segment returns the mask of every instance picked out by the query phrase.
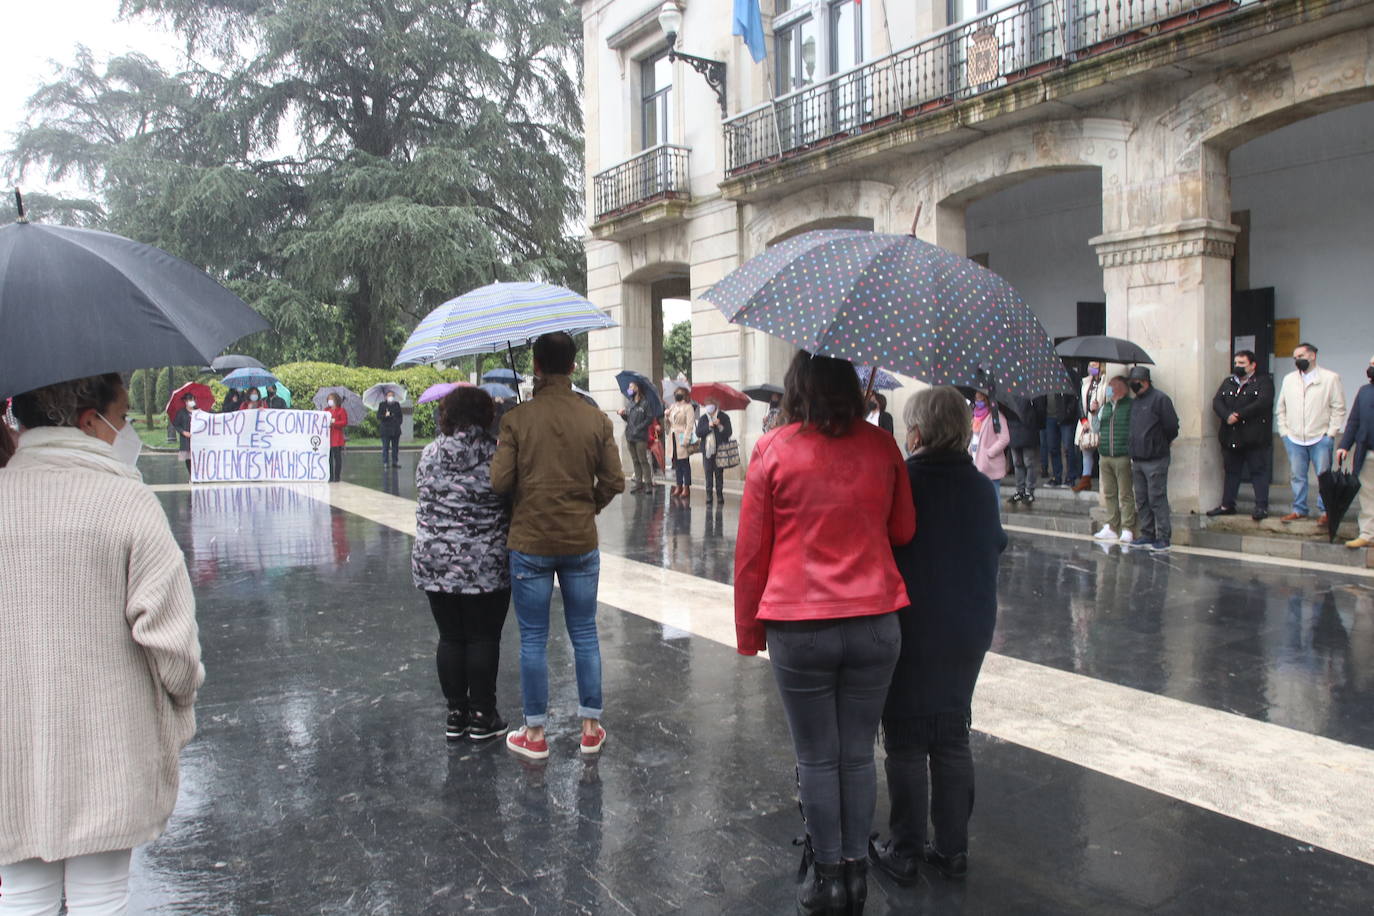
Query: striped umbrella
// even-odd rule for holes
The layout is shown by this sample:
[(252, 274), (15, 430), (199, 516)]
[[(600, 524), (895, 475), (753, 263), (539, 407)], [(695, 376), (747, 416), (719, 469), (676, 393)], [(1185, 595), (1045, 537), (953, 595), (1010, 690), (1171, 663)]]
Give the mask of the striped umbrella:
[(537, 282), (505, 282), (489, 284), (444, 303), (427, 315), (412, 333), (393, 364), (427, 363), (519, 346), (544, 333), (562, 331), (572, 334), (617, 326), (615, 322), (583, 297), (563, 287)]

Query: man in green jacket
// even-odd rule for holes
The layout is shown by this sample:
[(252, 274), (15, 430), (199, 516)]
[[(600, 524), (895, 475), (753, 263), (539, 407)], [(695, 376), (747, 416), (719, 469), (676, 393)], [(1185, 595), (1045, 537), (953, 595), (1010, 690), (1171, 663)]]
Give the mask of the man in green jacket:
[(1095, 538), (1106, 541), (1119, 539), (1122, 544), (1132, 544), (1137, 524), (1136, 508), (1130, 456), (1130, 417), (1133, 400), (1129, 395), (1126, 378), (1117, 375), (1108, 382), (1110, 398), (1102, 407), (1099, 416), (1099, 431), (1098, 454), (1100, 462), (1101, 492), (1108, 514), (1106, 525), (1095, 534)]
[(570, 334), (559, 332), (541, 335), (533, 345), (534, 398), (504, 414), (491, 470), (492, 489), (514, 498), (509, 538), (513, 601), (521, 637), (521, 678), (525, 726), (507, 735), (507, 747), (531, 760), (549, 757), (545, 732), (549, 691), (546, 655), (554, 574), (558, 576), (569, 637), (573, 647), (582, 726), (581, 753), (598, 754), (607, 733), (599, 724), (603, 710), (600, 654), (595, 615), (599, 580), (599, 553), (595, 516), (626, 487), (610, 419), (572, 391), (571, 378), (576, 349)]

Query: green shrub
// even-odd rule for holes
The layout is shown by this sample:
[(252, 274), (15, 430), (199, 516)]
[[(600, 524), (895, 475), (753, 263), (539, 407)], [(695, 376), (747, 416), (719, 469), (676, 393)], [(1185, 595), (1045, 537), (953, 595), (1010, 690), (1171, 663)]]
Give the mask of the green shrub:
[[(386, 382), (396, 383), (405, 387), (412, 403), (430, 386), (439, 382), (467, 380), (467, 373), (457, 369), (440, 370), (430, 366), (416, 366), (400, 369), (383, 369), (312, 362), (297, 362), (276, 367), (271, 371), (292, 391), (297, 407), (312, 409), (314, 394), (323, 387), (344, 386), (360, 395), (373, 385)], [(430, 439), (435, 435), (434, 404), (416, 406), (414, 413), (415, 439)], [(350, 427), (350, 434), (361, 437), (376, 437), (379, 433), (375, 411), (370, 411), (360, 426)]]

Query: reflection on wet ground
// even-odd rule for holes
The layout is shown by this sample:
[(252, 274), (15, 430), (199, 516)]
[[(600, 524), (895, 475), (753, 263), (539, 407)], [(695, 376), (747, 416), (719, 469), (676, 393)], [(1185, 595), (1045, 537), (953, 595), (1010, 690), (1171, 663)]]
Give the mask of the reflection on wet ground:
[[(553, 756), (546, 766), (526, 766), (497, 747), (446, 746), (433, 663), (433, 624), (409, 576), (409, 538), (285, 486), (159, 494), (195, 572), (208, 679), (198, 709), (200, 732), (184, 756), (183, 793), (167, 835), (139, 853), (135, 883), (139, 906), (166, 913), (789, 913), (797, 832), (790, 745), (768, 666), (695, 636), (608, 607), (601, 615), (609, 739), (603, 759), (585, 763), (576, 752), (572, 659), (561, 633), (551, 643)], [(1090, 543), (1017, 535), (1002, 567), (1003, 610), (997, 652), (1367, 746), (1373, 744), (1371, 582), (1197, 557), (1104, 553)], [(1365, 911), (1372, 868), (1046, 755), (979, 735), (978, 807), (972, 824), (973, 876), (961, 887), (936, 879), (908, 892), (876, 881), (868, 912), (1227, 912)], [(697, 493), (692, 509), (675, 509), (652, 497), (617, 499), (600, 520), (607, 552), (728, 583), (738, 502), (708, 512)], [(346, 479), (405, 497), (413, 487), (413, 452), (399, 473), (386, 477), (366, 454), (350, 456)], [(499, 695), (508, 716), (519, 712), (518, 637), (513, 622), (506, 630)], [(170, 459), (143, 459), (149, 482), (180, 482)]]

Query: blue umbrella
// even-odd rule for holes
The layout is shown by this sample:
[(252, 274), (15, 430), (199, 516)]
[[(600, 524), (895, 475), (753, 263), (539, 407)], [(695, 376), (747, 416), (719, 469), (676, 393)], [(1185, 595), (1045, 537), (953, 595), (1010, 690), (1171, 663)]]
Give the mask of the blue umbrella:
[(393, 364), (427, 363), (480, 353), (488, 353), (519, 346), (544, 333), (562, 330), (571, 334), (617, 326), (615, 322), (583, 297), (565, 288), (544, 283), (515, 282), (490, 284), (445, 302), (427, 315), (412, 333)]
[(860, 367), (856, 366), (855, 370), (865, 391), (869, 390), (870, 376), (873, 376), (871, 389), (876, 390), (893, 390), (901, 387), (900, 382), (891, 374), (880, 368)]
[(0, 228), (0, 390), (0, 398), (76, 378), (156, 366), (195, 366), (208, 364), (226, 345), (245, 335), (266, 329), (270, 326), (244, 302), (198, 268), (159, 249), (102, 231), (27, 223), (20, 204), (20, 221)]
[(642, 374), (629, 370), (623, 370), (617, 374), (616, 378), (619, 388), (625, 396), (629, 397), (628, 387), (633, 382), (644, 395), (649, 402), (655, 416), (661, 416), (664, 411), (664, 406), (661, 398), (654, 385)]
[(482, 377), (482, 382), (499, 383), (508, 386), (517, 386), (525, 380), (523, 375), (512, 369), (503, 367), (490, 370), (484, 373)]
[(487, 392), (492, 398), (501, 398), (507, 400), (515, 400), (517, 396), (516, 391), (507, 385), (496, 382), (488, 382), (479, 386), (482, 390)]
[(1000, 276), (954, 253), (911, 236), (855, 230), (815, 230), (789, 238), (744, 263), (701, 296), (716, 305), (731, 322), (761, 330), (808, 351), (872, 366), (885, 366), (935, 385), (992, 387), (1011, 399), (1076, 389), (1042, 324), (1013, 288)]
[(267, 385), (277, 383), (278, 379), (270, 371), (260, 368), (245, 367), (233, 371), (224, 377), (223, 383), (226, 387), (238, 389), (258, 388), (263, 390)]

